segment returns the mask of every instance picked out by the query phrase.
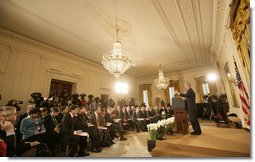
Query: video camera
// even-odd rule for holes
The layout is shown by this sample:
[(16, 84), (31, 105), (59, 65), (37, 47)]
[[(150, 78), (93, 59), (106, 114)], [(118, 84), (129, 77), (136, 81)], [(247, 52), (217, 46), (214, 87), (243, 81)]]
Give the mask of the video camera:
[(14, 99), (10, 100), (9, 100), (7, 104), (4, 106), (11, 106), (15, 107), (18, 112), (19, 110), (20, 112), (21, 108), (19, 104), (23, 104), (23, 101)]

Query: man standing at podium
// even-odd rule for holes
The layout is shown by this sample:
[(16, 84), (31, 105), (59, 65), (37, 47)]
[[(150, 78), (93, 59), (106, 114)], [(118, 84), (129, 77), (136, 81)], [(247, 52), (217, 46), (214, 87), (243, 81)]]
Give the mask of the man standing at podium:
[(187, 111), (187, 112), (189, 116), (190, 121), (192, 125), (192, 127), (194, 131), (195, 132), (191, 132), (192, 135), (200, 135), (202, 133), (201, 130), (200, 125), (197, 119), (196, 108), (195, 98), (196, 98), (194, 90), (191, 88), (191, 84), (189, 83), (185, 83), (184, 86), (186, 91), (186, 95), (185, 93), (181, 93), (177, 91), (175, 91), (175, 94), (179, 94), (178, 95), (185, 98), (186, 99)]

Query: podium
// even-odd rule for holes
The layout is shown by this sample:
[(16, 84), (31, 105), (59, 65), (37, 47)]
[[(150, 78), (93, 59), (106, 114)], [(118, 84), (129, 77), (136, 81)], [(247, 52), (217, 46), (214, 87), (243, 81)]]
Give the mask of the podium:
[(172, 106), (174, 111), (176, 127), (176, 133), (188, 134), (187, 133), (189, 132), (189, 128), (187, 115), (185, 107), (185, 101), (183, 99), (177, 98), (173, 98), (172, 101), (173, 102)]

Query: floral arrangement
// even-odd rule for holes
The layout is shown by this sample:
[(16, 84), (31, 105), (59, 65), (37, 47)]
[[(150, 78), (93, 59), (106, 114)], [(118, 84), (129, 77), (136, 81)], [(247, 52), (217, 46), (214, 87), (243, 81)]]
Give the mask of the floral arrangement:
[(147, 126), (149, 133), (149, 140), (155, 141), (158, 137), (159, 134), (163, 135), (163, 132), (161, 131), (165, 130), (166, 132), (170, 129), (173, 129), (175, 125), (174, 120), (176, 119), (173, 117), (170, 118), (161, 120), (156, 123), (152, 123), (147, 125)]
[(149, 133), (149, 140), (154, 141), (156, 141), (157, 135), (157, 130), (159, 129), (159, 125), (156, 123), (150, 123), (152, 124), (148, 124), (147, 126)]

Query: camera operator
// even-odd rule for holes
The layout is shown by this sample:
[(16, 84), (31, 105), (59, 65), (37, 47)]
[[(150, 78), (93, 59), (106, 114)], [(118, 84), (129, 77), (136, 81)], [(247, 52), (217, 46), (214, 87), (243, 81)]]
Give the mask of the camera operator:
[(68, 105), (68, 94), (66, 90), (63, 90), (61, 93), (60, 102), (62, 106), (64, 106)]
[(78, 105), (80, 108), (82, 105), (82, 103), (80, 99), (79, 100), (79, 96), (76, 92), (75, 94), (72, 94), (72, 104), (74, 105)]
[(32, 93), (31, 96), (32, 97), (29, 101), (29, 103), (31, 103), (35, 104), (36, 109), (37, 108), (40, 108), (41, 106), (40, 107), (41, 104), (44, 100), (41, 94), (42, 93), (36, 92)]
[(21, 109), (20, 104), (23, 104), (23, 101), (18, 100), (14, 99), (10, 100), (9, 100), (7, 104), (4, 106), (12, 106), (16, 108), (16, 111), (20, 111)]

